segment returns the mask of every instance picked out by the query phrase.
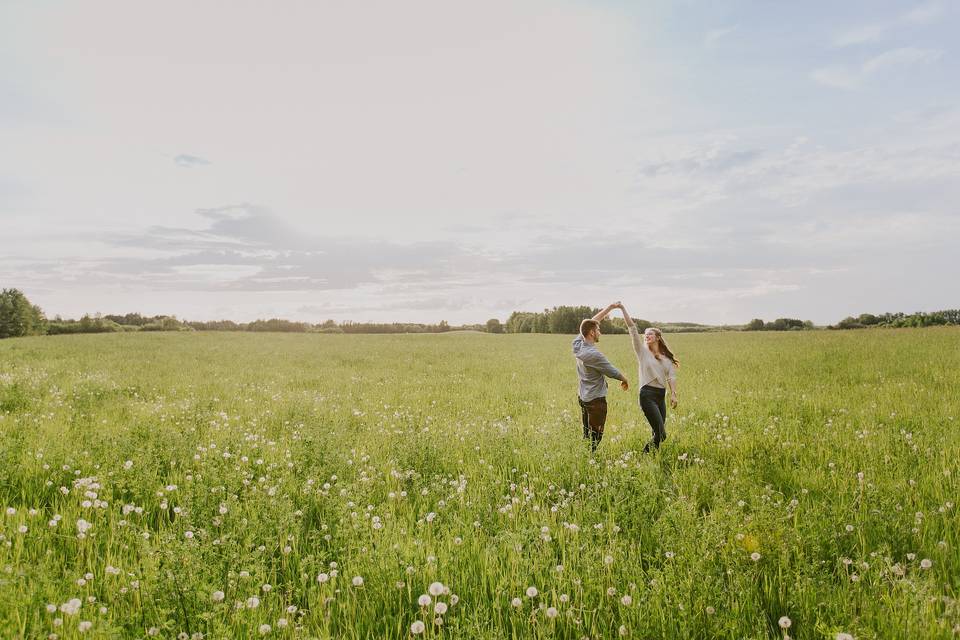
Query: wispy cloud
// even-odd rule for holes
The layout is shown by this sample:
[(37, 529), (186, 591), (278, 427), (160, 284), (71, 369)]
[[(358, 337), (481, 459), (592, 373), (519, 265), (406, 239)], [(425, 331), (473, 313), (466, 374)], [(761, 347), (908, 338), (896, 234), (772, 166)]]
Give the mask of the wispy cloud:
[(733, 25), (709, 30), (705, 35), (703, 41), (703, 46), (709, 49), (714, 47), (720, 40), (733, 33), (738, 29), (738, 25)]
[(174, 157), (174, 162), (177, 166), (185, 168), (192, 168), (210, 165), (210, 161), (200, 157), (188, 154), (180, 154)]
[(892, 35), (898, 30), (910, 25), (923, 25), (932, 23), (944, 13), (943, 3), (937, 0), (930, 2), (925, 2), (904, 13), (883, 21), (873, 22), (852, 27), (842, 32), (835, 37), (833, 42), (834, 46), (839, 48), (879, 42)]
[(811, 72), (810, 77), (816, 82), (825, 86), (850, 90), (861, 86), (874, 76), (894, 69), (923, 64), (931, 64), (940, 60), (943, 55), (943, 51), (932, 49), (926, 49), (915, 47), (903, 47), (887, 51), (863, 61), (860, 65), (856, 66), (839, 65), (820, 68)]

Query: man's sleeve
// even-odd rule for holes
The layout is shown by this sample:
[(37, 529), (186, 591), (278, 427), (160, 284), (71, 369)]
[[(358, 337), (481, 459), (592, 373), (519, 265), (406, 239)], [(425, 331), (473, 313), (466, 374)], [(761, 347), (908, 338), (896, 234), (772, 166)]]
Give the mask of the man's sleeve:
[(625, 380), (625, 377), (620, 373), (618, 369), (611, 364), (603, 354), (595, 350), (592, 350), (579, 356), (584, 363), (596, 369), (608, 377), (620, 380)]

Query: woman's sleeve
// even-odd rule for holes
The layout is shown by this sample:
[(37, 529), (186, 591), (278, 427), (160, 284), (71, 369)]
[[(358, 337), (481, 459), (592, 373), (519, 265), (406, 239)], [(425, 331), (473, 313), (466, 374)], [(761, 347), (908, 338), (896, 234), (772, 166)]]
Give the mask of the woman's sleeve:
[(644, 346), (641, 338), (635, 325), (629, 325), (629, 331), (631, 338), (633, 347), (638, 360), (643, 358), (643, 354)]

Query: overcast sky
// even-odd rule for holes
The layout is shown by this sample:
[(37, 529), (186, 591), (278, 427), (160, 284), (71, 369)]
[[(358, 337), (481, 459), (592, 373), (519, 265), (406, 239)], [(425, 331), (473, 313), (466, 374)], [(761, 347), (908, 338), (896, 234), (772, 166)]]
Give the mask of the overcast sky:
[(2, 0), (0, 21), (0, 287), (19, 287), (50, 316), (137, 311), (196, 319), (283, 317), (299, 320), (469, 322), (562, 304), (602, 305), (619, 297), (637, 318), (733, 324), (785, 316), (825, 323), (863, 312), (935, 310), (960, 307), (960, 43), (960, 3), (929, 1), (778, 2), (737, 0), (689, 1), (280, 1), (49, 2)]

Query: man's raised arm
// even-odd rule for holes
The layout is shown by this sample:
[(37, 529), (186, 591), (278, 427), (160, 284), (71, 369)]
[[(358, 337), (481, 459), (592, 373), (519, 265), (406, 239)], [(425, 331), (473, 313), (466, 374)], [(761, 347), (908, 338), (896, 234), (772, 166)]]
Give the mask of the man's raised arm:
[(599, 322), (606, 318), (607, 315), (615, 308), (617, 308), (618, 303), (612, 303), (604, 309), (593, 316), (592, 320)]

